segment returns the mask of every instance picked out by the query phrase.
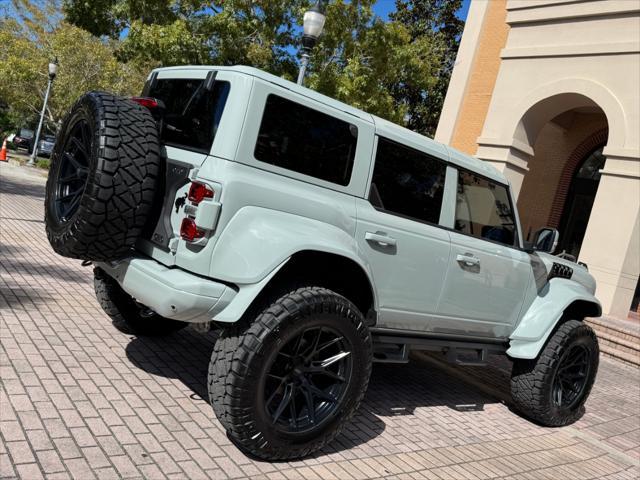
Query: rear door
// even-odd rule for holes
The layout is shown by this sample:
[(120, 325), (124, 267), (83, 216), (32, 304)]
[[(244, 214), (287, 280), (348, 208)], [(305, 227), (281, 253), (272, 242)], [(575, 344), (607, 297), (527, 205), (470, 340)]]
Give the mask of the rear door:
[(458, 171), (454, 225), (451, 235), (451, 255), (439, 309), (439, 318), (434, 321), (434, 328), (443, 332), (495, 337), (507, 336), (518, 318), (531, 275), (531, 267), (528, 254), (519, 248), (519, 240), (513, 207), (507, 186), (493, 181), (477, 174), (462, 169)]
[(429, 331), (429, 320), (436, 311), (449, 258), (449, 233), (439, 225), (442, 210), (447, 168), (445, 163), (423, 151), (411, 148), (383, 137), (378, 137), (376, 153), (368, 199), (357, 199), (357, 241), (373, 272), (379, 299), (379, 310), (378, 327), (418, 331)]

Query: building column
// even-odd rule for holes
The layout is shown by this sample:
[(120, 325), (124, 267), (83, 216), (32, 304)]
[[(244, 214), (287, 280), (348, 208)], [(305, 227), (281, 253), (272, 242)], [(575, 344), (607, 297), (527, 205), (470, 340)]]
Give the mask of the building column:
[(607, 159), (603, 170), (595, 200), (580, 253), (579, 259), (587, 264), (590, 272), (595, 277), (597, 284), (596, 296), (602, 302), (603, 314), (623, 318), (627, 318), (640, 272), (640, 152), (606, 147), (603, 152)]
[(518, 198), (522, 185), (525, 176), (528, 171), (528, 163), (533, 157), (534, 153), (532, 148), (528, 145), (521, 144), (515, 140), (510, 144), (499, 143), (491, 140), (479, 138), (476, 157), (490, 164), (505, 175), (511, 183), (514, 198)]

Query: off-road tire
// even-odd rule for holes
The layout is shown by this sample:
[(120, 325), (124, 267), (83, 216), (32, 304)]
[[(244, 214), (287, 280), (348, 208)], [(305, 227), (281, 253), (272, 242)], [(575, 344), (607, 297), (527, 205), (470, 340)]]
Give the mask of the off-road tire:
[[(348, 300), (334, 292), (320, 287), (303, 287), (273, 298), (254, 320), (246, 319), (223, 330), (215, 344), (209, 367), (208, 382), (209, 396), (214, 412), (234, 443), (245, 452), (266, 460), (289, 460), (304, 457), (320, 449), (333, 440), (352, 417), (364, 397), (370, 377), (372, 361), (371, 337), (360, 311)], [(316, 322), (321, 322), (330, 328), (340, 328), (340, 334), (349, 340), (352, 351), (352, 374), (344, 395), (344, 400), (319, 431), (297, 437), (277, 431), (264, 416), (264, 408), (260, 400), (264, 381), (260, 378), (266, 376), (270, 356), (295, 335)]]
[[(599, 349), (596, 334), (589, 326), (578, 320), (568, 320), (560, 325), (550, 338), (537, 359), (531, 360), (515, 359), (511, 377), (511, 394), (514, 405), (521, 414), (544, 426), (556, 427), (572, 424), (584, 414), (584, 405), (594, 383), (599, 363)], [(553, 385), (563, 353), (573, 345), (583, 345), (590, 353), (590, 366), (583, 389), (573, 405), (558, 407), (553, 399)]]
[(114, 326), (125, 333), (147, 336), (157, 336), (170, 334), (187, 326), (186, 322), (169, 319), (156, 314), (143, 316), (140, 304), (136, 303), (132, 297), (124, 291), (116, 281), (99, 268), (94, 268), (94, 287), (97, 299), (102, 309), (112, 320)]
[[(46, 188), (45, 213), (46, 229), (49, 241), (56, 252), (68, 257), (94, 261), (109, 261), (127, 256), (143, 229), (151, 213), (156, 193), (160, 183), (158, 179), (161, 171), (160, 147), (156, 124), (150, 112), (145, 108), (130, 100), (102, 92), (90, 92), (80, 98), (63, 121), (51, 158), (51, 166)], [(88, 165), (81, 173), (86, 180), (84, 190), (74, 213), (62, 219), (56, 211), (56, 193), (64, 154), (70, 150), (72, 131), (81, 122), (87, 122), (90, 132), (87, 150)]]

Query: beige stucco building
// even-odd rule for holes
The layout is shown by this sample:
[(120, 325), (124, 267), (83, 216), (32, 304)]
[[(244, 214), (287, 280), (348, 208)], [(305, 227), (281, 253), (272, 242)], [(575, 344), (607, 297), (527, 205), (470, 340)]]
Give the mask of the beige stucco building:
[(506, 174), (515, 189), (525, 238), (544, 225), (560, 229), (562, 248), (586, 263), (598, 282), (597, 296), (602, 301), (604, 313), (626, 318), (631, 308), (637, 310), (640, 258), (640, 0), (472, 0), (454, 70), (435, 138), (489, 162)]

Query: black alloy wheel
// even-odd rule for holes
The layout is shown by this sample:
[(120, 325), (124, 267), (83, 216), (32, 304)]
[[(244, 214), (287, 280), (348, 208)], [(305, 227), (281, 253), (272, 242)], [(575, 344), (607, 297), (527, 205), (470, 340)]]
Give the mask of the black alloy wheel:
[(85, 118), (78, 118), (72, 128), (62, 149), (60, 164), (55, 180), (54, 203), (54, 211), (58, 221), (62, 223), (68, 221), (79, 208), (81, 198), (87, 186), (90, 161), (90, 153), (92, 149), (92, 136), (91, 128)]
[(362, 314), (356, 306), (343, 296), (320, 286), (292, 287), (281, 286), (273, 291), (255, 310), (242, 320), (222, 330), (215, 344), (209, 367), (209, 398), (216, 416), (236, 445), (253, 456), (267, 460), (290, 460), (304, 457), (322, 448), (334, 439), (353, 416), (366, 392), (372, 365), (372, 340)]
[(279, 430), (285, 433), (309, 433), (322, 426), (327, 419), (331, 418), (341, 403), (352, 371), (352, 356), (343, 336), (329, 328), (320, 326), (305, 330), (282, 347), (278, 352), (267, 373), (264, 392), (264, 407), (273, 425)]
[(514, 359), (511, 380), (511, 394), (514, 407), (524, 415), (544, 426), (557, 427), (571, 424), (580, 418), (585, 410), (585, 404), (595, 380), (599, 362), (599, 347), (595, 332), (583, 321), (572, 319), (560, 324), (548, 339), (542, 350), (535, 359)]
[(592, 362), (590, 356), (590, 350), (581, 344), (575, 344), (565, 351), (560, 359), (556, 373), (552, 389), (553, 401), (557, 407), (572, 408), (577, 401), (581, 398), (589, 377)]

